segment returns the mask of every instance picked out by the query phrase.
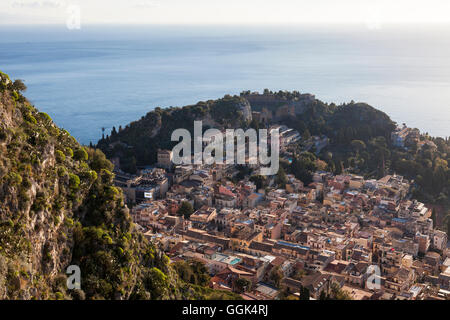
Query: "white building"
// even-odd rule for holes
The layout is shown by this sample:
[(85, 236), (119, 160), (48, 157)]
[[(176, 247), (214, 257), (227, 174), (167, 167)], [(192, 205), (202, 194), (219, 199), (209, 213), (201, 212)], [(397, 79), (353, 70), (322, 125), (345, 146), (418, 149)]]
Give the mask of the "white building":
[(446, 249), (447, 245), (448, 237), (446, 233), (442, 231), (438, 230), (434, 230), (433, 241), (433, 247), (439, 250), (443, 250)]

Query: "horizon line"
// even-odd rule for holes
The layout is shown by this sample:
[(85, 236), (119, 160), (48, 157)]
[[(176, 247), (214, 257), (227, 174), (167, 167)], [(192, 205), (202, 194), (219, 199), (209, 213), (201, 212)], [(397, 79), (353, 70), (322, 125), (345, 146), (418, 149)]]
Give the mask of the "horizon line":
[[(364, 25), (367, 23), (363, 21), (343, 22), (339, 21), (321, 22), (316, 22), (309, 21), (305, 22), (272, 22), (228, 23), (224, 23), (220, 22), (216, 23), (203, 23), (199, 22), (191, 23), (143, 23), (139, 22), (135, 23), (125, 22), (127, 23), (115, 22), (89, 22), (83, 23), (83, 25), (92, 26), (171, 26), (237, 26), (235, 27), (244, 26), (253, 26), (257, 27), (264, 26), (331, 26), (340, 25), (345, 26)], [(450, 21), (426, 21), (428, 22), (421, 21), (417, 22), (401, 21), (396, 22), (383, 22), (382, 26), (395, 26), (399, 25), (406, 26), (412, 26), (410, 25), (421, 26), (450, 25)], [(17, 23), (4, 23), (0, 22), (0, 25), (5, 26), (50, 26), (65, 25), (62, 21), (57, 22)]]

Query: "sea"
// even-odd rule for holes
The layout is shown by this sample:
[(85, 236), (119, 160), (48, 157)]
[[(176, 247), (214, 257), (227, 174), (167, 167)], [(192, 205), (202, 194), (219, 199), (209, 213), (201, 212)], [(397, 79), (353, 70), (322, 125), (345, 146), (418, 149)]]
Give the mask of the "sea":
[(365, 25), (289, 25), (279, 26), (145, 25), (83, 25), (80, 30), (69, 30), (63, 25), (33, 26), (14, 26), (0, 25), (0, 69), (15, 79), (24, 79), (28, 88), (26, 95), (38, 109), (49, 114), (58, 125), (66, 129), (83, 144), (95, 143), (102, 137), (103, 127), (107, 135), (113, 126), (117, 128), (139, 119), (156, 107), (183, 106), (249, 90), (262, 92), (266, 88), (274, 91), (291, 90), (314, 94), (322, 101), (339, 104), (352, 101), (365, 102), (385, 112), (400, 125), (404, 123), (435, 136), (450, 137), (450, 25), (391, 25), (369, 28)]

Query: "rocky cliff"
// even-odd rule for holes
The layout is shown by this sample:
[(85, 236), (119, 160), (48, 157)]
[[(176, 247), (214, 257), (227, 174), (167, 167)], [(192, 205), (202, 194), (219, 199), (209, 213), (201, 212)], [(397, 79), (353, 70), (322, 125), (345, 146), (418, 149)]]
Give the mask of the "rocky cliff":
[[(113, 186), (112, 165), (101, 151), (81, 146), (68, 132), (57, 127), (48, 115), (39, 111), (31, 105), (21, 93), (27, 88), (21, 81), (11, 81), (7, 75), (0, 73), (0, 299), (181, 299), (195, 297), (195, 292), (185, 283), (181, 283), (169, 264), (169, 259), (135, 230), (127, 208), (124, 204), (121, 190)], [(81, 271), (81, 290), (68, 290), (66, 283), (66, 268), (70, 265), (79, 266)]]

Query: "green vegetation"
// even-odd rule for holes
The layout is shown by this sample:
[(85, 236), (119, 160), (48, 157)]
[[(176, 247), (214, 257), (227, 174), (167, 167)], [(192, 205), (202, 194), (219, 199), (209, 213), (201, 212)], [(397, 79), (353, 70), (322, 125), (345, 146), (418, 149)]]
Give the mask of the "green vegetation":
[(300, 295), (299, 300), (310, 300), (310, 292), (308, 288), (304, 287), (302, 287), (300, 291)]
[(257, 190), (261, 189), (267, 186), (267, 178), (266, 176), (254, 175), (256, 176), (251, 176), (249, 180), (254, 183), (255, 183)]
[(238, 293), (242, 293), (249, 290), (250, 289), (252, 284), (249, 280), (242, 278), (236, 278), (234, 281), (233, 285), (234, 291)]
[(174, 268), (182, 281), (196, 285), (203, 286), (208, 286), (209, 284), (210, 277), (206, 268), (204, 264), (198, 261), (194, 260), (189, 260), (187, 261), (179, 261), (173, 264)]
[(240, 300), (243, 298), (236, 293), (222, 290), (216, 290), (209, 288), (209, 283), (210, 277), (204, 264), (198, 261), (192, 259), (192, 260), (173, 262), (173, 267), (181, 281), (185, 283), (193, 292), (192, 299), (201, 300)]
[(411, 146), (408, 150), (404, 150), (396, 148), (392, 150), (390, 156), (387, 160), (387, 165), (392, 170), (409, 178), (415, 180), (416, 184), (414, 191), (414, 196), (423, 201), (440, 205), (448, 208), (450, 203), (450, 170), (448, 164), (450, 160), (450, 142), (448, 139), (436, 138), (429, 138), (422, 136), (422, 140), (431, 141), (436, 145), (436, 148), (426, 144), (420, 148), (417, 144)]
[(16, 79), (12, 84), (12, 89), (18, 92), (23, 92), (27, 90), (27, 88), (23, 81), (24, 80)]
[[(316, 100), (308, 105), (303, 112), (295, 117), (289, 117), (278, 121), (297, 130), (302, 134), (303, 141), (308, 141), (310, 134), (317, 136), (326, 135), (330, 140), (328, 146), (316, 154), (306, 152), (301, 148), (296, 151), (292, 164), (287, 170), (306, 184), (311, 182), (313, 172), (322, 167), (317, 159), (323, 160), (326, 164), (326, 169), (338, 174), (347, 169), (351, 172), (362, 175), (368, 178), (380, 178), (389, 173), (398, 173), (414, 181), (413, 196), (423, 202), (439, 206), (440, 210), (436, 214), (437, 222), (443, 221), (450, 208), (450, 140), (442, 138), (433, 138), (426, 134), (421, 135), (419, 140), (407, 143), (406, 148), (400, 148), (392, 146), (391, 137), (395, 125), (386, 114), (366, 104), (353, 102), (337, 106)], [(296, 94), (285, 95), (286, 99), (292, 99)]]
[(352, 300), (352, 298), (348, 292), (342, 289), (341, 288), (337, 283), (332, 283), (331, 285), (329, 294), (328, 294), (324, 291), (322, 292), (320, 296), (320, 300)]
[(178, 216), (182, 216), (186, 219), (190, 219), (189, 218), (192, 214), (194, 211), (192, 204), (188, 202), (182, 202), (181, 206), (180, 207), (177, 212)]
[(281, 282), (281, 281), (283, 278), (283, 274), (280, 268), (279, 267), (275, 267), (270, 271), (269, 275), (269, 279), (272, 284), (277, 288), (280, 288)]
[(66, 158), (65, 154), (61, 151), (59, 150), (57, 150), (55, 151), (56, 159), (59, 163), (63, 163), (64, 162)]
[[(396, 173), (414, 181), (413, 190), (413, 197), (428, 204), (441, 206), (441, 214), (446, 212), (450, 206), (450, 169), (448, 165), (450, 158), (450, 140), (441, 138), (432, 138), (426, 135), (422, 135), (419, 141), (411, 144), (406, 148), (393, 147), (390, 139), (384, 135), (371, 138), (365, 141), (357, 139), (344, 144), (340, 147), (332, 145), (319, 155), (324, 158), (326, 152), (332, 153), (332, 159), (325, 160), (335, 173), (339, 173), (345, 168), (350, 168), (351, 172), (362, 175), (368, 178), (379, 178), (389, 173)], [(357, 138), (353, 135), (350, 139)]]
[[(258, 111), (263, 107), (275, 113), (279, 108), (291, 103), (295, 105), (300, 103), (301, 107), (295, 116), (288, 115), (275, 121), (298, 130), (302, 136), (302, 146), (294, 150), (293, 160), (290, 165), (282, 165), (285, 172), (293, 174), (307, 185), (312, 181), (312, 173), (316, 170), (329, 170), (338, 175), (346, 170), (370, 178), (379, 178), (389, 173), (401, 174), (415, 182), (413, 191), (416, 198), (429, 204), (441, 206), (437, 213), (437, 222), (442, 221), (450, 207), (450, 170), (448, 164), (450, 160), (450, 140), (422, 135), (419, 142), (408, 144), (407, 149), (394, 147), (391, 142), (391, 134), (395, 128), (395, 123), (384, 113), (364, 103), (352, 102), (340, 105), (328, 104), (316, 99), (301, 102), (302, 96), (298, 91), (290, 92), (286, 91), (272, 92), (266, 88), (263, 102), (255, 102), (251, 109)], [(110, 158), (118, 156), (121, 160), (121, 169), (132, 173), (136, 171), (136, 166), (156, 163), (156, 153), (159, 148), (172, 148), (175, 143), (170, 141), (171, 132), (178, 128), (185, 128), (193, 132), (193, 120), (205, 120), (209, 123), (213, 122), (215, 127), (263, 128), (268, 124), (254, 120), (249, 123), (245, 122), (240, 108), (246, 104), (246, 97), (251, 98), (250, 91), (245, 91), (238, 97), (226, 96), (219, 100), (203, 102), (181, 108), (156, 109), (145, 116), (99, 141), (98, 146)], [(329, 138), (328, 146), (317, 152), (310, 136), (325, 136)], [(247, 167), (239, 168), (239, 173), (233, 180), (238, 180), (251, 173)], [(266, 182), (262, 178), (252, 177), (258, 188), (264, 187)], [(283, 173), (277, 176), (277, 184), (284, 185)]]
[[(119, 157), (122, 170), (132, 173), (136, 173), (136, 166), (146, 165), (157, 162), (157, 149), (172, 149), (178, 142), (171, 142), (171, 136), (173, 131), (179, 128), (184, 128), (193, 133), (193, 129), (194, 121), (208, 118), (210, 122), (214, 122), (216, 127), (246, 127), (247, 125), (245, 118), (241, 109), (246, 103), (245, 99), (235, 96), (225, 96), (223, 99), (200, 102), (195, 105), (178, 108), (173, 107), (164, 109), (158, 108), (148, 113), (139, 120), (129, 124), (119, 132), (113, 129), (111, 136), (107, 136), (100, 140), (97, 146), (106, 154), (108, 158)], [(208, 125), (204, 123), (204, 130), (208, 130)]]
[(286, 184), (288, 181), (284, 168), (281, 165), (279, 169), (279, 170), (276, 176), (275, 181), (276, 185), (281, 188), (285, 188)]
[[(121, 190), (113, 186), (113, 166), (100, 150), (80, 146), (68, 132), (57, 127), (48, 115), (38, 112), (19, 92), (26, 90), (22, 82), (7, 83), (8, 77), (1, 72), (0, 97), (0, 115), (8, 120), (0, 122), (0, 218), (0, 299), (183, 299), (215, 297), (234, 298), (228, 294), (197, 286), (205, 284), (205, 279), (196, 274), (195, 286), (179, 279), (168, 258), (135, 229), (124, 202)], [(70, 265), (78, 265), (82, 271), (82, 290), (67, 290), (66, 285), (66, 268)]]
[(295, 175), (296, 178), (301, 180), (305, 185), (307, 185), (312, 182), (312, 174), (316, 171), (317, 167), (316, 162), (317, 158), (314, 154), (307, 152), (295, 156), (289, 168), (290, 172)]
[(73, 153), (73, 158), (78, 161), (87, 161), (88, 159), (88, 153), (82, 148), (79, 149), (74, 152), (76, 153)]
[[(113, 166), (105, 157), (120, 157), (122, 170), (135, 173), (137, 165), (156, 163), (156, 153), (159, 148), (172, 148), (175, 143), (169, 140), (174, 129), (183, 128), (193, 131), (193, 120), (201, 120), (220, 127), (263, 127), (265, 123), (247, 122), (242, 110), (247, 106), (245, 98), (228, 96), (215, 101), (200, 102), (195, 105), (182, 108), (156, 109), (145, 116), (99, 141), (97, 149), (80, 146), (68, 132), (57, 127), (49, 116), (36, 110), (22, 95), (26, 88), (22, 81), (11, 82), (8, 76), (0, 72), (0, 115), (7, 120), (0, 123), (0, 255), (0, 298), (13, 299), (168, 299), (236, 299), (240, 297), (234, 293), (207, 288), (209, 276), (204, 266), (194, 261), (170, 263), (169, 259), (144, 238), (134, 227), (120, 189), (113, 186)], [(313, 146), (307, 153), (303, 147), (293, 151), (292, 164), (284, 164), (276, 178), (276, 183), (282, 187), (286, 182), (286, 173), (292, 173), (306, 184), (312, 182), (312, 173), (319, 169), (327, 169), (339, 174), (346, 169), (365, 176), (378, 178), (390, 172), (396, 172), (414, 180), (413, 197), (436, 205), (433, 215), (433, 220), (441, 221), (450, 232), (450, 215), (448, 210), (450, 199), (450, 140), (422, 135), (418, 141), (407, 145), (407, 149), (392, 147), (390, 136), (395, 126), (387, 115), (365, 104), (353, 102), (339, 106), (315, 100), (305, 105), (301, 113), (278, 121), (302, 133), (304, 146), (311, 142), (310, 136), (326, 135), (330, 140), (329, 146), (316, 153)], [(83, 290), (69, 291), (63, 285), (66, 278), (65, 267), (72, 264), (81, 266)], [(281, 92), (272, 94), (285, 101), (299, 99), (300, 93)], [(191, 205), (183, 203), (178, 213), (187, 218), (194, 212)], [(348, 299), (348, 294), (332, 288), (331, 299)], [(257, 184), (258, 189), (267, 186), (265, 177), (254, 176), (250, 179)], [(269, 278), (276, 286), (280, 285), (280, 273), (274, 269)], [(233, 284), (240, 293), (251, 285), (242, 280)], [(277, 99), (268, 109), (275, 110), (283, 105)], [(309, 299), (309, 293), (305, 287), (299, 299)], [(242, 166), (237, 179), (250, 173)]]

